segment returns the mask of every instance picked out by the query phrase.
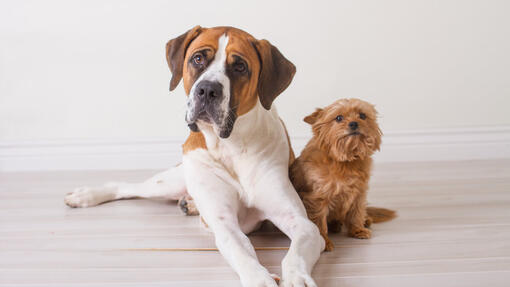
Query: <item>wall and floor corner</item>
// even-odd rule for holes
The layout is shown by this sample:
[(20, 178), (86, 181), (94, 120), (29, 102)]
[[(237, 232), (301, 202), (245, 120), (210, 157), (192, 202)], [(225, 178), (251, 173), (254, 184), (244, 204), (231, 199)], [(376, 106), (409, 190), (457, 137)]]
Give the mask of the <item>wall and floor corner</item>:
[[(447, 0), (443, 1), (316, 1), (309, 3), (274, 1), (246, 3), (237, 1), (217, 1), (214, 14), (207, 9), (198, 9), (190, 16), (185, 2), (163, 1), (1, 1), (0, 3), (0, 171), (78, 169), (114, 169), (165, 168), (179, 161), (181, 144), (188, 131), (183, 121), (185, 97), (181, 87), (168, 95), (169, 74), (163, 49), (167, 40), (198, 24), (204, 26), (233, 25), (252, 33), (255, 37), (268, 39), (296, 64), (298, 71), (292, 85), (275, 102), (291, 134), (294, 148), (299, 151), (309, 137), (309, 127), (301, 120), (316, 107), (324, 106), (341, 97), (358, 97), (376, 104), (381, 116), (380, 122), (385, 135), (382, 149), (375, 161), (430, 161), (510, 158), (510, 53), (510, 20), (507, 16), (510, 6), (508, 1)], [(197, 7), (207, 7), (209, 1), (196, 1)]]
[[(124, 170), (147, 169), (165, 169), (180, 162), (182, 139), (149, 138), (148, 139), (114, 140), (109, 139), (95, 140), (85, 140), (81, 139), (69, 140), (24, 141), (5, 143), (0, 143), (0, 171), (77, 170), (96, 170), (109, 169)], [(385, 162), (412, 162), (477, 160), (510, 158), (510, 127), (488, 128), (400, 132), (385, 134), (382, 151), (376, 154), (375, 159), (376, 163)], [(297, 155), (310, 137), (302, 136), (290, 138)]]

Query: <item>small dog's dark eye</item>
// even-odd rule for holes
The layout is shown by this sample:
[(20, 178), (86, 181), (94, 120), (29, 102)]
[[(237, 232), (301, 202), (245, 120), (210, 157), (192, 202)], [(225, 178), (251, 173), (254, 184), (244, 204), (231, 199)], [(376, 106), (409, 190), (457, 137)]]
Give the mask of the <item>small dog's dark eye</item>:
[(195, 64), (199, 66), (203, 64), (204, 62), (204, 57), (200, 54), (196, 54), (193, 58), (194, 65)]
[(234, 68), (235, 71), (239, 73), (243, 73), (245, 72), (247, 68), (246, 69), (246, 64), (242, 62), (239, 62), (235, 63), (233, 68)]
[(359, 115), (360, 119), (365, 120), (366, 118), (366, 114), (364, 113), (360, 113)]
[(339, 115), (336, 117), (336, 121), (339, 122), (341, 122), (343, 120), (343, 116)]

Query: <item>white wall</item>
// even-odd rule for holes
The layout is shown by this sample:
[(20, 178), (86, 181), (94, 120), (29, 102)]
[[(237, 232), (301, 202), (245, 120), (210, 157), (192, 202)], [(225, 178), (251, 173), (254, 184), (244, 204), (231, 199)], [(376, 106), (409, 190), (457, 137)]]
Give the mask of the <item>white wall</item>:
[(325, 1), (178, 1), (38, 1), (14, 0), (0, 2), (0, 142), (49, 139), (128, 139), (162, 138), (183, 139), (187, 133), (184, 117), (184, 94), (180, 86), (172, 95), (168, 91), (170, 73), (165, 63), (164, 46), (167, 40), (198, 24), (205, 26), (229, 25), (244, 29), (256, 37), (268, 39), (297, 65), (298, 71), (292, 85), (276, 102), (292, 136), (308, 135), (310, 129), (301, 119), (318, 106), (323, 106), (341, 97), (359, 97), (375, 103), (380, 112), (383, 132), (465, 128), (510, 125), (510, 1), (472, 0), (411, 1), (407, 0)]

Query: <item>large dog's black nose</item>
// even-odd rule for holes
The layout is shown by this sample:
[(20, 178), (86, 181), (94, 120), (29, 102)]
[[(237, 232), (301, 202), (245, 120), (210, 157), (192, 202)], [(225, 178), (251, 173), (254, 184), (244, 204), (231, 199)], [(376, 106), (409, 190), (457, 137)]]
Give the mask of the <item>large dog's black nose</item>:
[(218, 82), (216, 82), (204, 80), (199, 83), (196, 88), (196, 93), (199, 97), (204, 98), (206, 98), (210, 100), (217, 98), (221, 98), (223, 95), (223, 85)]
[(354, 130), (358, 129), (358, 122), (352, 121), (354, 122), (350, 122), (349, 125), (349, 126), (351, 130)]

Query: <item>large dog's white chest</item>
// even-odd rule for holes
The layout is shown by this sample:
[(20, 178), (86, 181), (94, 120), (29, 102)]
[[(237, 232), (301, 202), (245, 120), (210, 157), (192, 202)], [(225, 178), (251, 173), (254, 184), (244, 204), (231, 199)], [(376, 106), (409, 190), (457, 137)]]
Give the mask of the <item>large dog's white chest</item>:
[(199, 123), (199, 126), (206, 140), (207, 150), (200, 150), (201, 157), (211, 161), (210, 166), (216, 169), (223, 169), (228, 173), (232, 180), (238, 183), (240, 188), (240, 197), (249, 207), (251, 199), (255, 195), (250, 193), (255, 184), (264, 181), (263, 175), (269, 169), (275, 169), (275, 172), (283, 172), (283, 176), (287, 176), (287, 170), (289, 158), (289, 144), (286, 137), (285, 130), (274, 107), (268, 112), (258, 103), (249, 113), (238, 118), (236, 125), (231, 135), (228, 139), (220, 139), (216, 134), (211, 126)]

